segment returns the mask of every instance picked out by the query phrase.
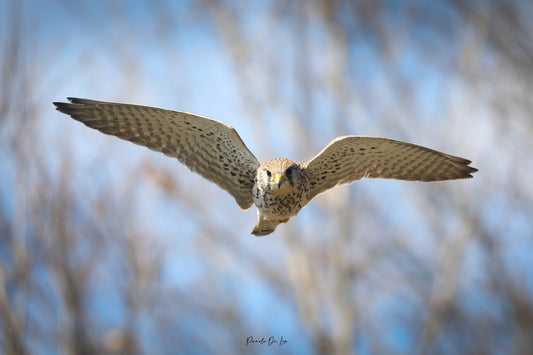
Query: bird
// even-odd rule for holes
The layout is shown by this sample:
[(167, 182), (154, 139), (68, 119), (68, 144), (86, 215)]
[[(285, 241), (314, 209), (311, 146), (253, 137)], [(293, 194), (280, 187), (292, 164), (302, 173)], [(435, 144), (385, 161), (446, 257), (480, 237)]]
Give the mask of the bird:
[(376, 178), (426, 182), (470, 178), (478, 169), (471, 166), (470, 160), (414, 144), (387, 138), (357, 135), (340, 136), (334, 139), (313, 158), (304, 163), (285, 158), (277, 158), (264, 162), (259, 161), (247, 147), (235, 129), (226, 123), (196, 114), (153, 107), (68, 97), (68, 102), (53, 102), (57, 110), (84, 124), (105, 134), (115, 136), (176, 158), (187, 167), (228, 192), (233, 197), (240, 208), (246, 210), (256, 204), (258, 221), (250, 234), (257, 236), (263, 236), (272, 233), (280, 223), (286, 223), (316, 196), (340, 184), (347, 184), (365, 178)]

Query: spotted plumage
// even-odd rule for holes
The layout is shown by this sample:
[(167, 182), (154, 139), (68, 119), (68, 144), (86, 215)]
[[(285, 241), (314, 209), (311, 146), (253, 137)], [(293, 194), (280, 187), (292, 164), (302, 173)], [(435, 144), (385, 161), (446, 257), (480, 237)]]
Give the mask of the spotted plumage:
[(469, 178), (478, 170), (469, 165), (469, 160), (408, 143), (379, 137), (353, 136), (338, 137), (331, 142), (318, 154), (307, 163), (300, 163), (284, 158), (278, 158), (265, 162), (258, 161), (245, 145), (235, 130), (225, 123), (194, 114), (144, 106), (105, 102), (69, 97), (69, 103), (53, 102), (57, 109), (90, 127), (174, 157), (191, 169), (230, 193), (242, 209), (247, 209), (256, 204), (258, 212), (258, 222), (252, 232), (255, 236), (271, 234), (279, 223), (287, 222), (290, 217), (294, 216), (315, 196), (339, 184), (350, 183), (364, 177), (424, 181), (434, 181)]

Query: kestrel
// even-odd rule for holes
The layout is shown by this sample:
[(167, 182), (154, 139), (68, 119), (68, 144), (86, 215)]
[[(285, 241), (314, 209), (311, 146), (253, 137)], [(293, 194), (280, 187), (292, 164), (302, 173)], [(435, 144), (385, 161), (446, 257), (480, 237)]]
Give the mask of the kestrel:
[(301, 163), (285, 158), (278, 158), (261, 163), (248, 149), (234, 128), (227, 124), (210, 118), (194, 114), (138, 105), (105, 102), (76, 98), (68, 98), (70, 103), (53, 102), (57, 109), (90, 127), (176, 158), (190, 169), (216, 184), (231, 194), (241, 209), (247, 209), (256, 204), (258, 212), (258, 222), (252, 231), (252, 235), (261, 236), (272, 233), (279, 223), (285, 223), (317, 195), (337, 185), (354, 182), (363, 178), (377, 178), (416, 181), (435, 181), (470, 178), (477, 169), (468, 165), (472, 161), (413, 144), (380, 137), (358, 136), (343, 136), (334, 139), (320, 152), (308, 162)]

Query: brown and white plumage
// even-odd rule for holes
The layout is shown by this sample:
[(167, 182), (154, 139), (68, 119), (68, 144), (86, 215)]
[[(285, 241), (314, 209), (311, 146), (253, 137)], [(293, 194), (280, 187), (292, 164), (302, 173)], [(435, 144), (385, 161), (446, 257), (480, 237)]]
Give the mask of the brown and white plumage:
[(476, 169), (469, 166), (471, 161), (410, 143), (379, 137), (357, 136), (345, 136), (336, 138), (329, 143), (326, 147), (306, 164), (311, 180), (311, 186), (310, 199), (323, 192), (339, 184), (350, 183), (365, 178), (377, 178), (427, 182), (467, 178), (471, 178)]
[(70, 103), (53, 102), (57, 109), (90, 127), (177, 158), (185, 165), (230, 193), (242, 209), (247, 209), (255, 203), (258, 209), (258, 222), (251, 233), (255, 235), (265, 235), (271, 233), (279, 223), (287, 222), (290, 217), (294, 216), (315, 196), (339, 184), (348, 183), (367, 177), (405, 180), (434, 181), (469, 178), (478, 170), (469, 166), (469, 160), (412, 144), (379, 137), (351, 136), (339, 137), (330, 142), (321, 152), (304, 165), (286, 158), (278, 158), (265, 162), (258, 161), (245, 145), (235, 129), (225, 123), (194, 114), (144, 106), (105, 102), (68, 97)]
[(137, 105), (105, 102), (75, 98), (68, 98), (70, 103), (55, 102), (56, 109), (89, 126), (104, 133), (118, 137), (176, 158), (190, 169), (223, 188), (231, 194), (242, 209), (249, 209), (253, 203), (251, 192), (259, 162), (247, 148), (234, 128), (222, 122), (195, 114)]

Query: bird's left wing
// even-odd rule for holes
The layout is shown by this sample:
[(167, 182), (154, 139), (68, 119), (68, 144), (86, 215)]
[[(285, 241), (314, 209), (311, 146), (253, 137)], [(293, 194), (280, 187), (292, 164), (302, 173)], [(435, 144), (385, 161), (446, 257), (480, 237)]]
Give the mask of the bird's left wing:
[(309, 200), (318, 194), (339, 184), (349, 183), (366, 177), (418, 181), (436, 181), (466, 178), (470, 178), (477, 169), (469, 166), (472, 161), (413, 144), (380, 137), (354, 136), (345, 136), (334, 139), (319, 153), (306, 164), (310, 180), (310, 195)]
[(245, 145), (234, 128), (222, 122), (194, 114), (144, 106), (97, 101), (77, 98), (67, 98), (71, 103), (53, 102), (57, 109), (88, 126), (104, 133), (118, 137), (176, 158), (189, 168), (228, 191), (242, 209), (247, 209), (253, 205), (252, 189), (259, 162)]

